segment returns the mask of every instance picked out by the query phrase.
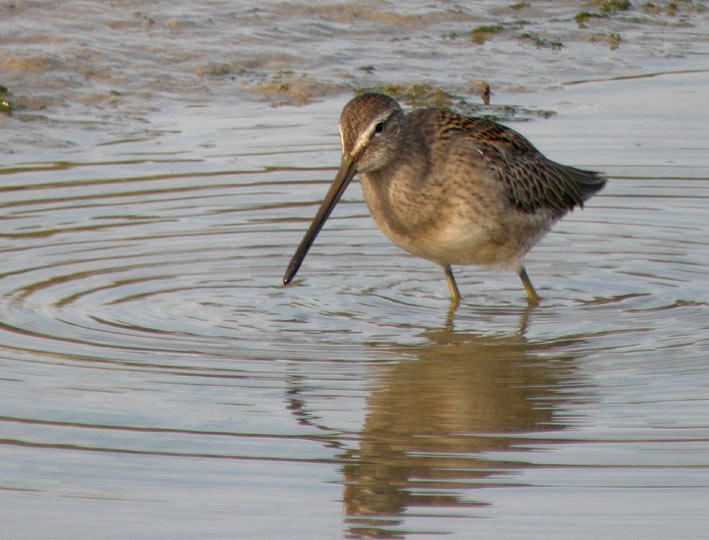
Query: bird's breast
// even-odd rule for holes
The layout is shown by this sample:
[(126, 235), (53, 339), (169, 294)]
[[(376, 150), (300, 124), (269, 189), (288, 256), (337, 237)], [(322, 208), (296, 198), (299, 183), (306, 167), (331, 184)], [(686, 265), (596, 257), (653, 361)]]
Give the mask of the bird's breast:
[(444, 265), (453, 264), (474, 264), (493, 267), (516, 267), (522, 257), (551, 226), (552, 221), (547, 215), (522, 214), (500, 205), (488, 203), (484, 198), (446, 194), (441, 198), (416, 192), (385, 182), (379, 182), (377, 178), (369, 174), (361, 176), (364, 197), (374, 221), (389, 239), (409, 253)]

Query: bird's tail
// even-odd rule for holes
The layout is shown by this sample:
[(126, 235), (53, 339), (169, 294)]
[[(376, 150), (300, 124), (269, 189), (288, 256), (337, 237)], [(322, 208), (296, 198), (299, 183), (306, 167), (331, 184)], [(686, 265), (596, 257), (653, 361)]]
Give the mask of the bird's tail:
[(566, 171), (576, 184), (577, 185), (583, 201), (585, 201), (603, 188), (607, 181), (605, 177), (598, 172), (574, 168), (575, 167), (566, 167)]

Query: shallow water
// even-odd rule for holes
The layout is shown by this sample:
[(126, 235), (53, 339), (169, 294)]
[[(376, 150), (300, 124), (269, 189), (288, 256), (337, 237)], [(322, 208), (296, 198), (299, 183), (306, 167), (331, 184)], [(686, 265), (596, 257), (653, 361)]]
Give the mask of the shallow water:
[[(706, 53), (701, 10), (660, 17), (638, 11), (592, 22), (630, 37), (617, 50), (575, 37), (560, 51), (521, 47), (515, 35), (497, 35), (475, 49), (477, 62), (498, 68), (521, 48), (526, 69), (497, 77), (492, 101), (557, 114), (512, 125), (555, 160), (608, 173), (609, 185), (582, 210), (567, 217), (528, 255), (527, 268), (543, 300), (530, 311), (516, 275), (458, 267), (463, 304), (449, 316), (447, 289), (440, 268), (399, 251), (375, 228), (356, 184), (351, 187), (319, 237), (293, 286), (281, 287), (282, 272), (331, 180), (340, 155), (336, 119), (347, 98), (348, 69), (365, 80), (408, 82), (447, 71), (440, 61), (465, 44), (459, 39), (437, 40), (440, 25), (472, 25), (510, 17), (502, 6), (445, 18), (452, 5), (418, 8), (417, 17), (391, 20), (393, 9), (364, 6), (365, 15), (346, 26), (340, 7), (296, 9), (267, 2), (260, 12), (220, 2), (169, 11), (161, 2), (114, 2), (106, 12), (72, 1), (54, 19), (58, 37), (70, 27), (72, 7), (90, 19), (114, 21), (86, 34), (85, 41), (35, 39), (21, 51), (62, 69), (5, 71), (3, 77), (18, 108), (1, 118), (5, 155), (0, 175), (0, 513), (4, 538), (408, 538), (447, 535), (456, 538), (702, 538), (709, 523), (709, 241), (709, 161)], [(194, 76), (195, 65), (218, 65), (226, 40), (243, 43), (244, 61), (277, 62), (280, 32), (304, 48), (335, 28), (342, 42), (331, 63), (294, 54), (282, 63), (313, 78), (305, 105), (272, 107), (288, 97), (257, 89), (276, 71), (245, 83), (222, 75)], [(396, 39), (378, 53), (375, 73), (357, 72), (354, 44), (373, 54), (361, 34), (391, 28), (416, 47), (435, 46), (436, 55), (395, 67)], [(575, 7), (535, 2), (526, 15), (537, 29), (572, 36)], [(131, 82), (112, 95), (109, 85), (78, 75), (92, 63), (107, 63)], [(1, 7), (31, 28), (49, 4), (38, 3)], [(174, 84), (136, 77), (151, 70), (157, 51), (194, 60), (166, 62), (162, 76)], [(153, 44), (134, 64), (122, 63), (127, 48), (143, 46)], [(133, 30), (137, 42), (123, 44), (105, 28)], [(4, 32), (4, 51), (19, 52), (19, 33)], [(241, 41), (226, 31), (226, 12), (240, 24)], [(43, 105), (30, 99), (44, 83)], [(65, 55), (86, 46), (97, 55)], [(587, 63), (592, 46), (605, 54)]]

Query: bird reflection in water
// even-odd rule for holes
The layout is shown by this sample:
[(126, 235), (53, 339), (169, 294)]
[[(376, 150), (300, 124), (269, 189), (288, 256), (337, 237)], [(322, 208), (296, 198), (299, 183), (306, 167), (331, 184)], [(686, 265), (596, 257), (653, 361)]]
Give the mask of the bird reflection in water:
[(341, 458), (343, 462), (344, 510), (349, 538), (406, 537), (406, 532), (401, 529), (404, 513), (411, 514), (416, 507), (469, 508), (489, 503), (470, 500), (470, 488), (510, 484), (509, 473), (524, 466), (522, 462), (485, 458), (486, 454), (493, 453), (497, 456), (508, 450), (522, 451), (531, 438), (538, 441), (538, 433), (565, 428), (554, 415), (554, 409), (573, 396), (565, 383), (563, 395), (558, 390), (559, 384), (575, 380), (573, 358), (554, 353), (554, 345), (527, 341), (522, 335), (484, 336), (456, 332), (450, 329), (426, 331), (426, 344), (395, 349), (390, 352), (403, 359), (386, 368), (368, 400), (368, 413), (360, 433), (359, 448), (345, 451)]

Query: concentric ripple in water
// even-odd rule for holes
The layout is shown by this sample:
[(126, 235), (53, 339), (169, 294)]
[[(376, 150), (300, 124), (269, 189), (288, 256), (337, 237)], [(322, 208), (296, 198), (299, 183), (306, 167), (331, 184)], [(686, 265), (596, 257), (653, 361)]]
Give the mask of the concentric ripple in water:
[[(505, 515), (509, 538), (528, 517), (520, 508), (535, 508), (539, 530), (550, 525), (562, 539), (576, 523), (592, 537), (607, 537), (608, 527), (663, 534), (681, 518), (688, 537), (698, 531), (707, 489), (709, 309), (706, 216), (709, 209), (709, 182), (701, 121), (688, 121), (667, 135), (676, 147), (670, 151), (650, 136), (638, 136), (637, 164), (600, 142), (608, 129), (589, 121), (587, 133), (575, 134), (573, 104), (560, 118), (516, 126), (541, 146), (570, 152), (559, 161), (606, 169), (611, 178), (607, 190), (565, 220), (529, 255), (527, 267), (544, 301), (529, 311), (517, 276), (471, 268), (457, 270), (464, 301), (454, 315), (448, 313), (448, 292), (439, 267), (401, 253), (375, 229), (356, 185), (351, 188), (316, 242), (293, 286), (281, 286), (283, 270), (333, 176), (339, 153), (334, 122), (340, 102), (273, 114), (260, 107), (233, 118), (199, 107), (180, 111), (152, 138), (103, 145), (100, 159), (21, 164), (1, 170), (0, 381), (2, 388), (0, 498), (17, 525), (50, 508), (57, 538), (76, 537), (76, 521), (87, 521), (81, 532), (100, 538), (103, 525), (136, 537), (227, 537), (235, 530), (244, 537), (286, 537), (296, 526), (305, 537), (328, 538), (341, 528), (348, 537), (405, 537), (407, 533), (497, 531), (502, 521), (459, 519)], [(603, 90), (569, 89), (567, 100), (598, 99)], [(634, 89), (617, 82), (611, 84), (617, 100)], [(44, 537), (50, 526), (39, 524), (29, 537)], [(670, 503), (657, 490), (674, 495)]]

